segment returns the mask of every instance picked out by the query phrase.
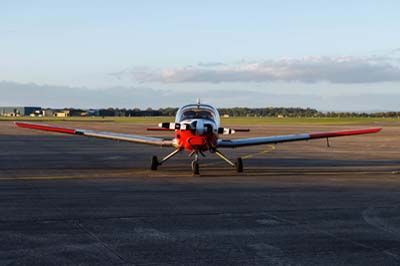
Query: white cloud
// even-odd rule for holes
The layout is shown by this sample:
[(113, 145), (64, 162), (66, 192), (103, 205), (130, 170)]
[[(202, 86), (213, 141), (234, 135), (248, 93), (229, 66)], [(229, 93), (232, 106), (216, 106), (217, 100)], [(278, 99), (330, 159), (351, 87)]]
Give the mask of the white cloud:
[(209, 63), (200, 63), (195, 66), (178, 67), (161, 69), (141, 68), (136, 68), (125, 70), (114, 75), (120, 78), (128, 77), (142, 83), (148, 82), (169, 83), (210, 83), (233, 82), (273, 82), (277, 81), (310, 83), (325, 82), (341, 84), (362, 83), (393, 82), (400, 81), (400, 59), (394, 53), (390, 55), (376, 55), (365, 57), (344, 56), (332, 57), (320, 57), (286, 58), (278, 60), (254, 61), (241, 61), (237, 63), (227, 64), (211, 62)]

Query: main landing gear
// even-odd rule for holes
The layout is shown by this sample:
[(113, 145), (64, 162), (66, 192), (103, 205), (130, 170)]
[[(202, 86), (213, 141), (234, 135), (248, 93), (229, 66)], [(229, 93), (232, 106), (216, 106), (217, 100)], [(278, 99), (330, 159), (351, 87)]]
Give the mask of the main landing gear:
[[(230, 160), (223, 154), (219, 151), (218, 150), (214, 150), (213, 152), (231, 166), (237, 170), (235, 171), (239, 173), (243, 172), (243, 163), (242, 158), (239, 157), (235, 163)], [(171, 158), (180, 152), (183, 149), (176, 149), (176, 150), (166, 156), (160, 161), (159, 161), (157, 156), (153, 156), (151, 162), (151, 170), (155, 171), (158, 167)], [(200, 175), (199, 157), (199, 153), (203, 155), (204, 157), (204, 154), (200, 151), (193, 151), (190, 155), (190, 157), (194, 156), (194, 158), (191, 164), (192, 170), (193, 175)]]
[(218, 156), (231, 166), (235, 168), (236, 170), (236, 172), (241, 173), (243, 172), (243, 162), (241, 157), (238, 157), (236, 163), (234, 163), (230, 160), (223, 154), (220, 151), (216, 150), (215, 149), (215, 154)]
[(241, 157), (239, 157), (238, 156), (237, 161), (235, 164), (236, 171), (239, 173), (242, 173), (243, 171), (243, 162)]
[(158, 157), (157, 156), (153, 156), (152, 158), (151, 165), (151, 170), (155, 171), (156, 169), (157, 171), (158, 166), (161, 165), (168, 160), (180, 152), (182, 150), (179, 148), (177, 149), (163, 158), (161, 161), (158, 161)]
[(158, 158), (157, 156), (153, 156), (152, 158), (151, 165), (151, 170), (156, 171), (154, 170), (158, 170), (157, 169), (160, 164), (159, 160), (158, 162)]

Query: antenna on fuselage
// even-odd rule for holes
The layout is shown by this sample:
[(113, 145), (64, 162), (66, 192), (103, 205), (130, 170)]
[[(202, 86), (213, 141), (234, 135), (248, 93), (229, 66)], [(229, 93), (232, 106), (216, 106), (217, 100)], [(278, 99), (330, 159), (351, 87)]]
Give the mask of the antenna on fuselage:
[(197, 107), (200, 108), (200, 98), (197, 98)]

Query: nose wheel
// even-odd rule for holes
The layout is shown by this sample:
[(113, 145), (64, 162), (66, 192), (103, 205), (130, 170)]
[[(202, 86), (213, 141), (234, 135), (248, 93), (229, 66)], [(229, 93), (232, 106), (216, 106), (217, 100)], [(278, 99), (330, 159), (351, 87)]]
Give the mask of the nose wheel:
[[(181, 148), (177, 149), (166, 156), (160, 161), (159, 161), (157, 156), (153, 156), (151, 162), (151, 167), (150, 169), (154, 171), (157, 170), (158, 166), (162, 165), (165, 162), (177, 154), (181, 151)], [(215, 155), (216, 154), (234, 168), (235, 168), (238, 173), (242, 173), (243, 171), (243, 163), (242, 158), (239, 157), (235, 163), (231, 161), (224, 155), (219, 151), (218, 150), (214, 150)], [(196, 176), (200, 175), (199, 158), (199, 154), (204, 155), (201, 151), (197, 150), (191, 152), (190, 157), (191, 157), (195, 156), (191, 164), (192, 170), (193, 175)]]
[(200, 175), (200, 171), (199, 164), (197, 161), (192, 161), (192, 169), (193, 175)]
[(193, 175), (200, 175), (200, 170), (198, 160), (198, 154), (193, 155), (195, 156), (195, 159), (193, 160), (191, 166), (192, 164), (192, 169)]

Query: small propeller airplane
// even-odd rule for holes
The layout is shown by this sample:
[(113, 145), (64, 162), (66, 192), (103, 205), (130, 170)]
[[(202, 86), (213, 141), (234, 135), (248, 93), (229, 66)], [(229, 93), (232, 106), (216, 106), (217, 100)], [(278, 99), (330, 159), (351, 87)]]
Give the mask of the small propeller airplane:
[(243, 163), (240, 157), (234, 162), (227, 158), (220, 150), (222, 148), (234, 148), (248, 146), (267, 144), (275, 144), (285, 142), (301, 141), (305, 140), (338, 137), (344, 136), (377, 133), (382, 130), (379, 128), (374, 128), (347, 130), (317, 133), (310, 133), (261, 137), (234, 139), (222, 139), (218, 137), (221, 135), (229, 135), (239, 132), (246, 132), (250, 129), (233, 129), (220, 127), (220, 117), (217, 109), (211, 105), (203, 104), (198, 100), (196, 104), (185, 105), (178, 109), (174, 123), (160, 123), (158, 128), (148, 128), (149, 131), (175, 131), (175, 136), (173, 139), (108, 132), (61, 127), (50, 125), (25, 122), (15, 122), (16, 126), (25, 128), (92, 137), (139, 143), (143, 144), (172, 147), (176, 149), (159, 161), (158, 156), (153, 156), (151, 162), (151, 170), (157, 170), (158, 166), (163, 164), (181, 151), (186, 150), (193, 159), (192, 164), (192, 170), (194, 175), (200, 175), (199, 160), (199, 154), (205, 157), (204, 152), (214, 153), (239, 172), (243, 172)]

